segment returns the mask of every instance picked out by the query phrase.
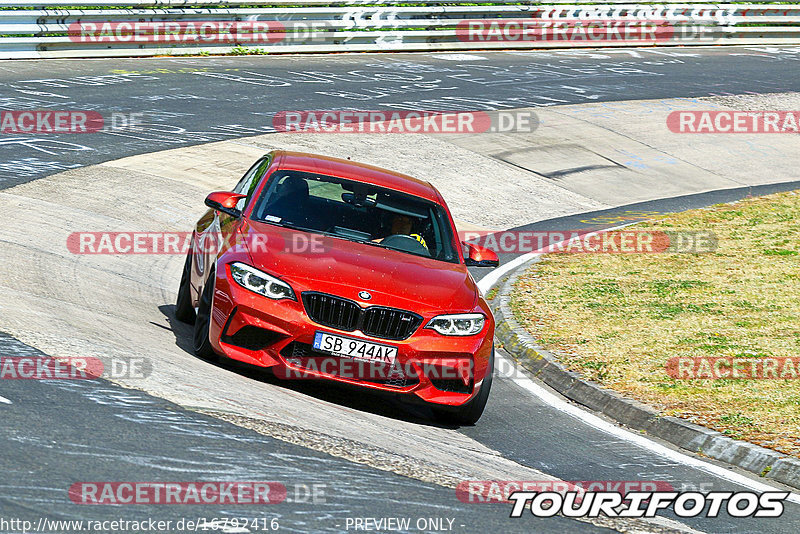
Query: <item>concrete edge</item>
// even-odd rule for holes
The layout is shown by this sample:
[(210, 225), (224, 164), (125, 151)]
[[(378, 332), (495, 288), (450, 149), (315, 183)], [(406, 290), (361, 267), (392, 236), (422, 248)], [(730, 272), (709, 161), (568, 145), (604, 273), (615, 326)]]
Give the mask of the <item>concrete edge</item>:
[(747, 442), (732, 439), (718, 432), (672, 416), (662, 416), (654, 409), (583, 378), (577, 373), (567, 370), (552, 353), (539, 346), (534, 339), (515, 319), (510, 307), (510, 297), (514, 284), (521, 273), (536, 259), (522, 265), (500, 280), (496, 286), (497, 292), (490, 301), (496, 320), (496, 337), (508, 353), (526, 370), (565, 397), (592, 410), (606, 415), (622, 425), (666, 441), (686, 450), (733, 465), (760, 476), (777, 481), (793, 488), (800, 489), (800, 460)]

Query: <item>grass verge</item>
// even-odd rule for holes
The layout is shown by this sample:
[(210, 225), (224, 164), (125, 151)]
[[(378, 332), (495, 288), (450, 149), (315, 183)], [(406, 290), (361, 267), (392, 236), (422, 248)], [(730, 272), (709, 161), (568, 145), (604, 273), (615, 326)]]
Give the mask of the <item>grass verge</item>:
[(712, 230), (718, 237), (717, 251), (703, 254), (551, 254), (518, 278), (510, 304), (517, 319), (543, 346), (553, 352), (569, 369), (616, 391), (646, 403), (666, 414), (680, 417), (723, 433), (800, 458), (800, 379), (675, 379), (665, 371), (668, 360), (674, 357), (722, 357), (755, 358), (800, 356), (800, 192), (788, 192), (676, 214), (635, 226), (639, 229), (674, 231)]

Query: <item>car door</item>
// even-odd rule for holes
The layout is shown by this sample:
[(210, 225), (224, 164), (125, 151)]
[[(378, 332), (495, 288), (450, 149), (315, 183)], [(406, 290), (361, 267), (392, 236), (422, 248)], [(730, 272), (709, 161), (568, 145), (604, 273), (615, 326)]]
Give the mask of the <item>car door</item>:
[[(207, 278), (209, 269), (215, 262), (218, 255), (227, 243), (235, 243), (235, 235), (240, 219), (227, 214), (210, 209), (198, 224), (197, 242), (195, 250), (196, 268), (204, 285)], [(258, 183), (271, 162), (271, 155), (267, 155), (256, 162), (243, 176), (232, 191), (248, 196), (240, 201), (236, 207), (240, 212), (247, 206)]]

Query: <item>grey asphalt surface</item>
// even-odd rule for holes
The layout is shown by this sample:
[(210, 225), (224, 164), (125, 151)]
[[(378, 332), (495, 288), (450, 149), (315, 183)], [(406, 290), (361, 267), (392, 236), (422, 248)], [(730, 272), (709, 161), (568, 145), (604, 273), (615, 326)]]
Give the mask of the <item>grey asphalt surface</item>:
[(738, 48), (507, 52), (456, 54), (377, 54), (77, 60), (7, 61), (0, 64), (0, 110), (92, 110), (101, 113), (109, 126), (115, 113), (141, 113), (142, 130), (72, 135), (0, 135), (0, 189), (79, 165), (94, 164), (133, 154), (271, 132), (273, 113), (284, 110), (380, 110), (397, 109), (455, 111), (531, 107), (606, 101), (692, 97), (751, 92), (762, 93), (800, 90), (800, 77), (797, 72), (800, 49), (772, 47), (768, 53), (757, 47)]
[[(277, 518), (280, 532), (339, 532), (347, 530), (347, 518), (384, 517), (410, 518), (412, 526), (420, 519), (438, 518), (453, 532), (484, 532), (499, 528), (509, 532), (523, 532), (532, 527), (538, 532), (603, 532), (609, 530), (563, 518), (510, 520), (506, 505), (474, 505), (459, 503), (453, 490), (371, 468), (280, 441), (183, 408), (139, 391), (123, 389), (104, 380), (3, 380), (1, 394), (13, 404), (0, 403), (3, 424), (0, 433), (0, 520), (30, 520), (34, 526), (43, 517), (54, 520), (101, 521), (122, 519), (128, 521), (177, 521), (212, 522), (216, 517), (248, 521), (248, 525), (268, 525)], [(190, 482), (211, 480), (232, 481), (280, 481), (287, 489), (287, 500), (279, 504), (253, 505), (85, 505), (72, 503), (67, 492), (75, 482), (126, 481)], [(4, 356), (45, 357), (43, 353), (0, 334), (0, 352)], [(0, 522), (0, 532), (23, 532), (23, 528), (4, 528)], [(71, 532), (76, 528), (55, 528), (42, 531)], [(437, 528), (410, 529), (414, 532), (432, 532)]]
[[(0, 64), (0, 110), (47, 109), (96, 110), (104, 114), (142, 112), (147, 122), (144, 132), (119, 132), (64, 136), (0, 136), (0, 189), (70, 168), (161, 149), (270, 132), (272, 112), (295, 109), (490, 109), (595, 101), (706, 96), (725, 93), (800, 91), (796, 52), (765, 54), (753, 48), (699, 50), (630, 51), (511, 53), (473, 53), (483, 59), (452, 61), (429, 54), (171, 59), (14, 62)], [(41, 382), (5, 380), (0, 386), (0, 394), (14, 403), (0, 406), (3, 418), (0, 495), (0, 517), (107, 518), (159, 517), (280, 516), (282, 531), (343, 530), (342, 518), (349, 516), (454, 517), (465, 533), (494, 530), (552, 532), (596, 530), (589, 524), (559, 521), (507, 520), (508, 508), (501, 505), (466, 506), (457, 501), (454, 491), (339, 460), (257, 434), (181, 408), (140, 392), (125, 390), (104, 382)], [(487, 411), (477, 426), (460, 430), (520, 463), (569, 480), (629, 480), (666, 481), (679, 488), (719, 490), (736, 488), (714, 476), (670, 461), (591, 428), (529, 396), (508, 379), (497, 378)], [(326, 503), (284, 503), (265, 510), (198, 507), (89, 507), (70, 504), (65, 489), (79, 480), (202, 480), (221, 476), (284, 481), (286, 485), (324, 483), (328, 487)], [(794, 184), (695, 195), (536, 223), (523, 229), (595, 229), (620, 223), (608, 222), (627, 210), (675, 211), (798, 186)], [(684, 519), (685, 523), (708, 532), (792, 532), (800, 521), (800, 507), (791, 504), (780, 520)], [(0, 338), (4, 357), (32, 350), (8, 338)]]

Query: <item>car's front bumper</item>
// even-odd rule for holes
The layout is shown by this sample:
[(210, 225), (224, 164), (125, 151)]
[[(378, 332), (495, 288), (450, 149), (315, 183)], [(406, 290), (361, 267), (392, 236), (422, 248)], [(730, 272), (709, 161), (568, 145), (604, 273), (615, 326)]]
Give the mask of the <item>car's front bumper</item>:
[[(217, 275), (210, 333), (211, 343), (215, 350), (226, 357), (259, 366), (272, 368), (277, 376), (288, 379), (323, 379), (352, 384), (375, 390), (415, 396), (426, 402), (444, 405), (458, 406), (470, 400), (478, 391), (487, 372), (492, 349), (494, 324), (490, 311), (486, 310), (487, 320), (481, 333), (471, 336), (443, 336), (432, 330), (419, 327), (409, 338), (398, 341), (370, 337), (359, 331), (347, 332), (317, 324), (310, 319), (300, 301), (286, 300), (274, 301), (244, 289), (232, 281), (225, 268)], [(312, 346), (316, 332), (325, 332), (398, 348), (396, 360), (393, 367), (328, 355), (315, 351)], [(423, 314), (423, 326), (433, 316)]]

